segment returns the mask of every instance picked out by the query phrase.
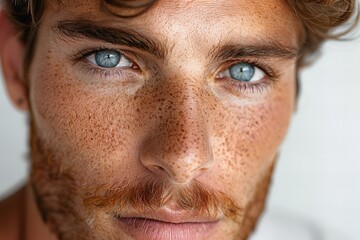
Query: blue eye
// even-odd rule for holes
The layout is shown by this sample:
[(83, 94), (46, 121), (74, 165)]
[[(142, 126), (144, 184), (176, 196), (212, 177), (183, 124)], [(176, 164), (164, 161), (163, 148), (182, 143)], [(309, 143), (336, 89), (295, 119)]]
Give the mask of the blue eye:
[(251, 81), (255, 73), (255, 67), (249, 64), (245, 63), (239, 63), (230, 67), (230, 76), (235, 79), (243, 82), (247, 82)]
[(103, 50), (96, 53), (95, 54), (95, 58), (96, 64), (100, 66), (100, 67), (109, 68), (113, 68), (117, 66), (120, 61), (121, 55), (120, 53), (112, 50)]
[(99, 50), (85, 58), (95, 65), (96, 65), (103, 68), (109, 68), (128, 67), (133, 67), (134, 65), (132, 61), (131, 61), (118, 51), (107, 49), (103, 49), (105, 50)]
[(248, 83), (249, 82), (256, 82), (262, 80), (265, 76), (266, 74), (260, 69), (252, 64), (247, 63), (243, 62), (239, 62), (231, 66), (227, 69), (219, 74), (220, 77), (227, 77), (231, 78), (240, 82)]

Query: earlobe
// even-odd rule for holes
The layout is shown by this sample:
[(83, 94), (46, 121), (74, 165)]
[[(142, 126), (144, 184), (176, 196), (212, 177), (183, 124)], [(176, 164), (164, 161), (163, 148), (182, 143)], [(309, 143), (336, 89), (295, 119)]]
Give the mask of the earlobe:
[(17, 35), (14, 24), (8, 18), (3, 10), (0, 13), (0, 54), (3, 76), (8, 95), (15, 106), (20, 110), (27, 111), (29, 105), (28, 103), (27, 88), (25, 80), (23, 76), (23, 65), (24, 47)]

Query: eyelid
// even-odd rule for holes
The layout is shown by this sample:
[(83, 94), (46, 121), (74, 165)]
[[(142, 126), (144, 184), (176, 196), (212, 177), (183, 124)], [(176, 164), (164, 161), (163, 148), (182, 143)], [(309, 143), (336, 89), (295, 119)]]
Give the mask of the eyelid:
[(131, 53), (131, 52), (126, 50), (118, 49), (111, 47), (99, 46), (101, 47), (91, 47), (80, 50), (70, 56), (69, 59), (75, 63), (81, 61), (85, 59), (93, 54), (95, 54), (100, 51), (111, 50), (109, 51), (114, 51), (119, 53), (124, 57), (126, 58), (136, 66), (139, 67), (138, 61), (135, 61), (135, 54)]
[[(231, 59), (221, 67), (221, 70), (216, 72), (215, 79), (219, 84), (230, 92), (236, 95), (250, 93), (256, 93), (254, 92), (262, 93), (263, 91), (275, 86), (280, 76), (280, 74), (278, 70), (270, 66), (270, 64), (266, 61), (262, 59), (249, 58), (247, 59)], [(221, 73), (225, 71), (229, 71), (230, 67), (239, 63), (246, 63), (252, 65), (260, 70), (264, 72), (265, 76), (260, 80), (253, 82), (242, 82), (227, 76), (221, 76)]]
[(271, 67), (267, 61), (261, 60), (263, 59), (253, 58), (247, 58), (249, 59), (243, 58), (245, 59), (232, 59), (225, 64), (226, 65), (221, 68), (223, 70), (219, 71), (218, 71), (216, 75), (218, 76), (219, 73), (224, 71), (225, 70), (230, 69), (230, 67), (236, 64), (241, 63), (246, 63), (254, 66), (261, 70), (265, 73), (265, 75), (271, 79), (278, 79), (280, 75), (280, 73), (275, 69)]
[[(146, 77), (148, 75), (146, 71), (143, 71), (144, 62), (139, 61), (135, 61), (132, 59), (139, 59), (139, 57), (130, 51), (107, 46), (97, 46), (85, 48), (78, 50), (68, 57), (69, 60), (72, 61), (74, 66), (88, 76), (87, 80), (92, 79), (97, 82), (100, 79), (104, 81), (117, 82), (122, 83), (126, 82), (143, 81)], [(88, 57), (100, 51), (104, 51), (105, 50), (115, 51), (122, 55), (121, 57), (125, 57), (128, 61), (132, 63), (132, 66), (118, 66), (111, 68), (106, 68), (99, 66), (95, 63), (91, 62)], [(138, 62), (142, 63), (140, 68)]]
[[(235, 64), (233, 65), (232, 65), (228, 68), (227, 68), (223, 71), (219, 73), (219, 77), (221, 78), (226, 77), (234, 79), (235, 81), (239, 81), (245, 83), (252, 84), (250, 83), (258, 82), (262, 80), (264, 80), (262, 79), (268, 75), (263, 71), (263, 70), (256, 66), (252, 66), (255, 68), (255, 72), (254, 73), (253, 78), (258, 77), (259, 77), (258, 75), (260, 74), (261, 78), (253, 81), (254, 80), (248, 81), (241, 81), (237, 79), (235, 79), (231, 76), (230, 69), (232, 66), (237, 65)], [(260, 70), (260, 73), (259, 72)]]
[[(119, 61), (115, 67), (110, 67), (106, 69), (124, 68), (134, 68), (135, 66), (134, 62), (127, 58), (125, 55), (118, 51), (114, 51), (120, 55)], [(102, 51), (98, 51), (96, 52), (91, 54), (84, 58), (88, 61), (97, 67), (101, 68), (105, 68), (103, 67), (98, 65), (96, 61), (96, 54)], [(110, 51), (108, 50), (106, 50), (106, 51)], [(114, 50), (110, 50), (111, 51), (113, 51)], [(124, 64), (126, 65), (121, 65)]]

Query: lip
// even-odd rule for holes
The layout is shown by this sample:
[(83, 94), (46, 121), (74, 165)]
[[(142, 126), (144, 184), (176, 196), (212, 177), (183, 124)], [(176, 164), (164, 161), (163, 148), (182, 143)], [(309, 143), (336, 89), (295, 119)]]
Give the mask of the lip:
[(116, 216), (115, 219), (119, 227), (128, 235), (132, 237), (131, 239), (142, 240), (146, 239), (149, 240), (166, 240), (170, 239), (175, 240), (190, 240), (205, 239), (209, 236), (211, 236), (214, 230), (219, 223), (220, 219), (210, 218), (212, 217), (201, 216), (185, 212), (174, 211), (169, 209), (162, 209), (154, 213), (140, 214), (135, 214), (124, 216)]

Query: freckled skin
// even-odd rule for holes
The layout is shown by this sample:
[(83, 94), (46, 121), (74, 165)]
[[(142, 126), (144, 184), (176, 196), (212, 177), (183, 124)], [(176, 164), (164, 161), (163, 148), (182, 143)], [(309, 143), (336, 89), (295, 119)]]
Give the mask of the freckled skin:
[[(260, 3), (238, 0), (228, 1), (160, 1), (145, 13), (135, 18), (123, 19), (107, 15), (99, 10), (97, 1), (69, 1), (57, 10), (47, 9), (40, 29), (34, 58), (30, 70), (30, 98), (33, 128), (32, 137), (32, 183), (41, 202), (40, 207), (52, 228), (62, 239), (133, 239), (129, 236), (118, 232), (99, 209), (86, 209), (81, 202), (81, 186), (111, 186), (126, 182), (134, 182), (141, 176), (161, 179), (175, 185), (185, 186), (196, 180), (212, 189), (225, 193), (246, 211), (239, 223), (226, 218), (221, 221), (217, 230), (209, 239), (246, 239), (252, 230), (263, 207), (278, 148), (286, 132), (294, 106), (295, 90), (295, 60), (272, 60), (272, 66), (282, 72), (276, 85), (261, 92), (238, 92), (221, 86), (208, 66), (214, 64), (206, 57), (212, 46), (222, 41), (234, 40), (248, 42), (259, 37), (270, 36), (286, 45), (295, 46), (298, 39), (295, 22), (290, 11), (282, 1), (268, 0)], [(146, 33), (164, 43), (170, 49), (164, 61), (146, 56), (153, 66), (143, 70), (147, 78), (140, 77), (131, 84), (122, 83), (123, 79), (103, 80), (81, 69), (80, 64), (71, 62), (69, 56), (87, 46), (97, 47), (100, 43), (87, 40), (81, 42), (60, 40), (51, 28), (56, 22), (78, 15), (114, 26), (126, 26)], [(62, 207), (60, 199), (70, 203), (69, 213), (60, 217), (52, 211)], [(45, 171), (54, 171), (64, 177), (56, 178)], [(50, 192), (53, 202), (41, 201)], [(90, 216), (95, 219), (92, 227), (86, 223)], [(277, 12), (268, 11), (276, 6)], [(44, 164), (45, 159), (52, 160)]]

